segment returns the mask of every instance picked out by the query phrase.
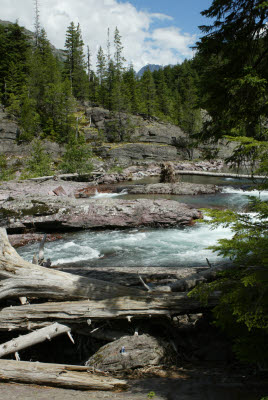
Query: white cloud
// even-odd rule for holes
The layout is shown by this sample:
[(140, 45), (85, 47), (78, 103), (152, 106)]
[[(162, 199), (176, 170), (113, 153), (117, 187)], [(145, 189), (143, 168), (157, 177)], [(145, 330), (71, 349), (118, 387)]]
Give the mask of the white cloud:
[[(179, 28), (172, 26), (165, 28), (154, 29), (153, 24), (158, 21), (166, 22), (169, 26), (172, 22), (173, 18), (167, 15), (159, 13), (150, 13), (146, 11), (138, 11), (131, 3), (112, 0), (39, 0), (40, 16), (41, 25), (45, 28), (49, 39), (53, 45), (59, 48), (64, 48), (66, 30), (72, 20), (80, 24), (84, 43), (90, 47), (94, 64), (97, 50), (100, 45), (106, 50), (107, 34), (107, 29), (110, 28), (112, 42), (115, 27), (117, 26), (122, 37), (125, 58), (134, 64), (134, 68), (138, 70), (147, 63), (154, 63), (163, 65), (174, 64), (193, 54), (189, 47), (195, 43), (195, 37), (181, 32)], [(34, 13), (33, 0), (0, 0), (1, 14), (1, 19), (13, 21), (18, 19), (20, 24), (31, 30), (34, 30)]]

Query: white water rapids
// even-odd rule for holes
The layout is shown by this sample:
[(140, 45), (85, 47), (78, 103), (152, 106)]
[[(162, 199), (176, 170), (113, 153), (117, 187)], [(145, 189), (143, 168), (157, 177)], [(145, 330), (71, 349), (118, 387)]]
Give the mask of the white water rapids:
[[(106, 266), (121, 267), (164, 267), (205, 266), (207, 257), (212, 264), (223, 260), (208, 247), (216, 244), (219, 238), (232, 238), (231, 228), (224, 228), (220, 226), (212, 230), (210, 226), (204, 223), (197, 222), (194, 226), (182, 228), (162, 229), (149, 229), (90, 231), (85, 231), (64, 235), (64, 239), (45, 244), (45, 258), (50, 258), (53, 264), (86, 262), (87, 266), (102, 267)], [(197, 207), (204, 206), (210, 207), (210, 204), (238, 209), (248, 204), (248, 195), (259, 196), (259, 192), (255, 190), (251, 191), (244, 191), (238, 187), (225, 186), (221, 194), (200, 196), (178, 196), (168, 197), (183, 202), (196, 203)], [(38, 252), (39, 244), (35, 243), (19, 249), (18, 251), (26, 260), (31, 261), (34, 253)], [(96, 193), (94, 198), (122, 196), (128, 199), (127, 190), (117, 193)], [(260, 199), (268, 200), (268, 190), (261, 193)]]

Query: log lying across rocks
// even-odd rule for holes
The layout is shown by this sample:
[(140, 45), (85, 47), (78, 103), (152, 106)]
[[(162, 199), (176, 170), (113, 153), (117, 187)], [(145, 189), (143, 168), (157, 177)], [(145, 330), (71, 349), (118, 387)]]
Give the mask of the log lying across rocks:
[(0, 345), (0, 357), (3, 357), (9, 354), (13, 353), (42, 342), (46, 340), (50, 340), (55, 337), (64, 333), (69, 333), (71, 329), (68, 326), (56, 323), (44, 328), (37, 330), (26, 335), (20, 336), (5, 343)]
[[(90, 325), (92, 321), (99, 321), (117, 319), (128, 319), (130, 322), (132, 318), (168, 317), (175, 315), (198, 311), (201, 307), (199, 302), (193, 299), (188, 297), (186, 293), (171, 293), (165, 294), (154, 292), (153, 294), (149, 294), (135, 298), (131, 297), (124, 297), (102, 300), (75, 301), (71, 302), (50, 302), (39, 304), (29, 304), (22, 306), (3, 307), (0, 313), (0, 330), (25, 330), (38, 329), (49, 325), (54, 322), (70, 326), (74, 329), (81, 330), (81, 325)], [(217, 304), (217, 294), (215, 297), (211, 297), (208, 306), (211, 307)]]
[(45, 363), (17, 361), (9, 360), (0, 360), (0, 380), (35, 384), (61, 387), (84, 390), (100, 390), (107, 391), (119, 389), (126, 389), (127, 385), (126, 381), (116, 379), (109, 377), (95, 375), (90, 373), (88, 367), (80, 366)]

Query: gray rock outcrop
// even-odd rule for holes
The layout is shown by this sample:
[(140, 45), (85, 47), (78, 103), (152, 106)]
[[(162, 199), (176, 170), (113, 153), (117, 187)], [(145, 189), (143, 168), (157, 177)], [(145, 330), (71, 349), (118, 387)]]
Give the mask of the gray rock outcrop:
[[(0, 153), (3, 153), (8, 156), (13, 156), (13, 155), (21, 157), (29, 155), (31, 151), (32, 147), (31, 143), (20, 142), (20, 137), (21, 131), (18, 124), (15, 120), (9, 118), (6, 112), (4, 111), (3, 106), (0, 105)], [(54, 142), (47, 141), (43, 141), (43, 145), (46, 151), (53, 157), (58, 157), (63, 151), (63, 147), (58, 144)]]
[(184, 195), (189, 195), (210, 194), (214, 194), (220, 191), (220, 190), (216, 185), (212, 185), (194, 184), (186, 182), (179, 182), (175, 183), (160, 183), (144, 185), (134, 185), (128, 188), (128, 194), (163, 194)]
[(7, 227), (10, 232), (18, 233), (28, 228), (39, 230), (60, 231), (66, 231), (75, 229), (120, 228), (127, 228), (143, 226), (156, 227), (160, 226), (165, 227), (193, 224), (195, 219), (201, 218), (201, 212), (195, 209), (191, 208), (185, 204), (170, 200), (154, 200), (140, 199), (132, 201), (131, 200), (105, 199), (76, 199), (65, 197), (41, 197), (12, 199), (3, 203), (0, 212), (0, 224)]
[(163, 364), (168, 364), (174, 356), (174, 350), (171, 346), (160, 339), (157, 339), (147, 334), (142, 334), (144, 335), (125, 336), (102, 347), (86, 362), (86, 365), (105, 371), (113, 372)]

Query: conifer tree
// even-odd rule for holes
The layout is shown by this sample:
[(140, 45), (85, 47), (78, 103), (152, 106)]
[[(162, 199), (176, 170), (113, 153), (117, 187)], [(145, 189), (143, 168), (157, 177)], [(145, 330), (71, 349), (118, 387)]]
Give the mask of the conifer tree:
[(134, 68), (132, 64), (131, 64), (129, 68), (123, 75), (123, 80), (126, 93), (126, 99), (128, 108), (131, 113), (135, 114), (139, 112), (140, 110), (140, 103), (141, 101), (140, 97), (140, 93), (138, 83), (135, 74)]
[(84, 55), (83, 48), (84, 45), (81, 32), (80, 25), (75, 26), (73, 22), (71, 22), (70, 26), (67, 28), (65, 45), (66, 51), (65, 72), (66, 76), (68, 76), (70, 80), (73, 93), (74, 96), (79, 99), (85, 99), (87, 90), (88, 81), (85, 70), (86, 66), (84, 59)]
[(170, 116), (172, 104), (170, 91), (168, 89), (165, 79), (165, 75), (162, 69), (153, 73), (153, 77), (155, 77), (154, 81), (156, 85), (157, 107), (158, 115), (163, 118)]
[(267, 1), (261, 0), (222, 0), (216, 1), (214, 0), (209, 8), (201, 13), (205, 16), (214, 19), (213, 24), (200, 27), (204, 35), (197, 45), (197, 58), (199, 62), (199, 67), (202, 72), (201, 86), (203, 95), (202, 100), (202, 107), (208, 111), (212, 118), (208, 134), (212, 133), (218, 137), (231, 133), (244, 136), (255, 137), (260, 140), (264, 138), (265, 132), (263, 121), (268, 115), (267, 97), (268, 77), (268, 10)]
[(105, 99), (105, 80), (104, 82), (106, 71), (106, 61), (104, 53), (102, 48), (100, 45), (97, 55), (97, 74), (99, 83), (98, 96), (99, 102), (103, 105), (104, 105)]
[(11, 24), (7, 26), (0, 25), (0, 52), (1, 56), (0, 69), (0, 97), (5, 105), (10, 105), (10, 96), (12, 95), (14, 99), (18, 99), (22, 92), (27, 79), (28, 69), (28, 65), (27, 61), (28, 57), (29, 44), (23, 28), (16, 23), (15, 24)]
[(155, 85), (152, 74), (149, 68), (147, 68), (143, 74), (140, 80), (140, 84), (142, 95), (142, 101), (143, 113), (144, 111), (149, 118), (155, 114), (155, 110), (156, 94)]

